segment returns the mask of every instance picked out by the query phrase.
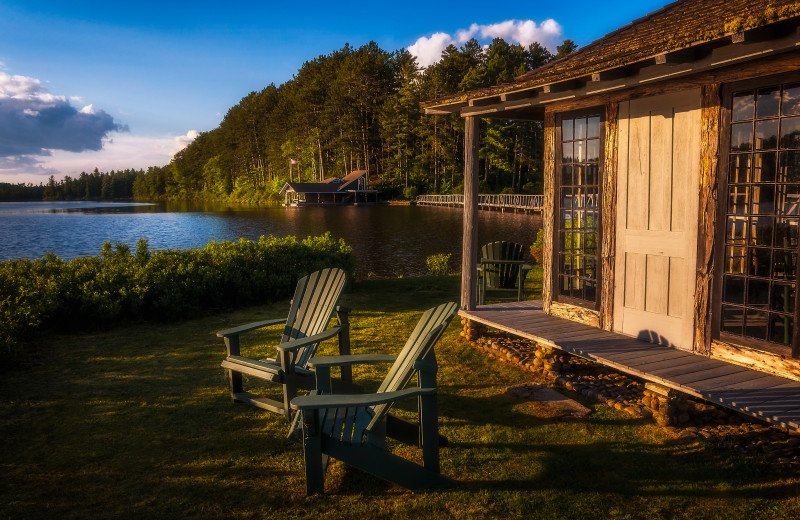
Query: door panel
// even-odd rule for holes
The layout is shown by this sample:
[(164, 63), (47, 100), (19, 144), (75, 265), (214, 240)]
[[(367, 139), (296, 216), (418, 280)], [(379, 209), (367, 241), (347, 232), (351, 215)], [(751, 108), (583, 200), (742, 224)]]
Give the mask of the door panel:
[(682, 92), (634, 100), (620, 104), (617, 228), (614, 329), (619, 332), (655, 342), (691, 349), (694, 329), (693, 312), (696, 261), (700, 147), (700, 90)]

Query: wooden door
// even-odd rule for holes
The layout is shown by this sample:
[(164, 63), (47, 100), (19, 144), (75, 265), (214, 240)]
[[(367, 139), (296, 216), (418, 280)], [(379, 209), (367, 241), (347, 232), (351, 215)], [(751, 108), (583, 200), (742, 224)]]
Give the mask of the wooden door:
[(694, 329), (693, 314), (697, 249), (697, 222), (699, 187), (700, 143), (700, 90), (687, 91), (633, 100), (620, 104), (617, 221), (617, 244), (615, 272), (614, 330), (656, 343), (691, 349)]

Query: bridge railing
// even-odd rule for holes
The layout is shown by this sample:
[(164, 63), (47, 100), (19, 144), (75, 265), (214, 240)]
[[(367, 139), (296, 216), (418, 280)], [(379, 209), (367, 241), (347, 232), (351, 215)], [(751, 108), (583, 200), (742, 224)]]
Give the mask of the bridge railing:
[[(478, 205), (486, 207), (509, 208), (537, 210), (541, 210), (544, 205), (544, 195), (510, 194), (478, 194)], [(420, 195), (417, 199), (417, 204), (430, 205), (463, 205), (464, 201), (464, 194), (450, 194), (448, 195)]]

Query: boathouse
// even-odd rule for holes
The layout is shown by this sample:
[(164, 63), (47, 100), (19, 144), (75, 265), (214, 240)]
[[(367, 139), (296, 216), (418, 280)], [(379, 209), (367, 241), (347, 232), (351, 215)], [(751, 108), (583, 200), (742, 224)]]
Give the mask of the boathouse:
[(342, 178), (332, 177), (316, 183), (287, 182), (279, 193), (285, 196), (285, 206), (332, 205), (364, 204), (377, 202), (377, 190), (369, 189), (367, 185), (367, 170), (357, 170)]
[[(424, 102), (426, 114), (459, 114), (465, 121), (464, 243), (462, 273), (462, 315), (620, 368), (639, 376), (796, 428), (800, 427), (800, 385), (800, 345), (798, 341), (798, 235), (800, 207), (800, 2), (781, 0), (680, 0), (618, 29), (566, 57), (529, 72), (510, 83)], [(476, 308), (477, 210), (479, 119), (542, 120), (545, 128), (543, 301)], [(691, 355), (665, 376), (638, 346), (639, 356), (651, 365), (633, 366), (630, 352), (625, 361), (614, 361), (608, 346), (633, 344)], [(596, 329), (594, 351), (586, 328), (560, 329), (548, 316), (560, 317)], [(751, 393), (770, 405), (758, 412)], [(706, 371), (704, 378), (686, 375)]]

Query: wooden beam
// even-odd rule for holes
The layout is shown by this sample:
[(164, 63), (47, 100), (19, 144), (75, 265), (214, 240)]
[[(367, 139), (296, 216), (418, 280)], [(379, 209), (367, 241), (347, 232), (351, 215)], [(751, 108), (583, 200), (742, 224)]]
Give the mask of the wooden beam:
[(562, 92), (578, 89), (585, 84), (585, 82), (577, 79), (572, 79), (568, 80), (555, 83), (543, 86), (543, 93), (548, 94)]
[(634, 68), (627, 66), (623, 66), (591, 74), (591, 82), (601, 82), (612, 81), (631, 76), (634, 74)]
[(683, 64), (692, 62), (696, 60), (696, 49), (692, 48), (687, 48), (658, 55), (654, 58), (657, 65), (668, 64)]
[(502, 102), (519, 100), (526, 99), (531, 99), (535, 98), (538, 94), (537, 89), (527, 89), (525, 90), (517, 91), (505, 93), (500, 96)]
[(478, 213), (478, 190), (479, 130), (480, 118), (468, 115), (465, 119), (464, 169), (464, 209), (463, 228), (461, 306), (465, 310), (474, 310), (476, 306), (477, 269), (478, 239), (477, 235)]
[(613, 324), (613, 313), (615, 273), (617, 190), (618, 113), (619, 109), (619, 102), (610, 102), (605, 105), (604, 152), (603, 158), (601, 222), (601, 262), (600, 327), (606, 330), (612, 330)]
[(556, 132), (555, 123), (555, 112), (549, 110), (544, 113), (544, 154), (543, 191), (545, 195), (545, 202), (543, 210), (542, 219), (544, 234), (542, 260), (543, 273), (542, 284), (543, 312), (550, 314), (553, 298), (553, 265), (554, 231), (554, 204), (556, 195), (555, 188), (555, 170), (556, 148), (555, 136)]
[(473, 99), (469, 100), (468, 105), (471, 107), (479, 107), (493, 105), (498, 103), (502, 100), (499, 95), (495, 95), (497, 96), (493, 96), (482, 98)]
[(698, 353), (709, 354), (711, 350), (712, 285), (715, 263), (714, 249), (716, 245), (715, 240), (715, 231), (717, 215), (717, 200), (721, 100), (719, 83), (712, 83), (702, 86), (701, 113), (701, 150), (698, 230), (697, 264), (694, 313), (695, 333), (693, 349)]

